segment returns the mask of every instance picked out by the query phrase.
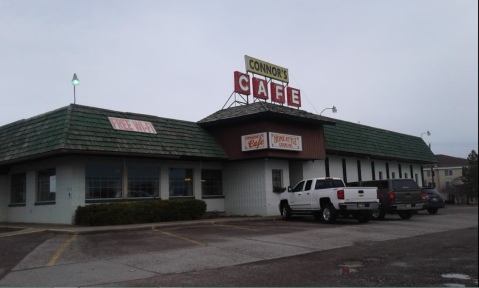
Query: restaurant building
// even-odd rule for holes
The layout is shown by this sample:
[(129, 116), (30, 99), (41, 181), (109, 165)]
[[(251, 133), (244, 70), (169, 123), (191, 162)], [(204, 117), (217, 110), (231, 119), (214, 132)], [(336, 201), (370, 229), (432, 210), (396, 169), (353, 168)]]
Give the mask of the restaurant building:
[(423, 183), (421, 165), (435, 162), (435, 157), (422, 138), (325, 117), (298, 109), (261, 101), (253, 103), (223, 109), (197, 122), (190, 122), (134, 113), (121, 112), (73, 104), (27, 119), (17, 121), (0, 127), (0, 222), (72, 223), (76, 207), (95, 203), (163, 199), (200, 199), (206, 202), (208, 211), (222, 211), (235, 215), (257, 215), (264, 216), (279, 215), (279, 195), (287, 186), (294, 185), (303, 178), (331, 176), (343, 178), (347, 182), (362, 180), (394, 178), (414, 178), (418, 184)]

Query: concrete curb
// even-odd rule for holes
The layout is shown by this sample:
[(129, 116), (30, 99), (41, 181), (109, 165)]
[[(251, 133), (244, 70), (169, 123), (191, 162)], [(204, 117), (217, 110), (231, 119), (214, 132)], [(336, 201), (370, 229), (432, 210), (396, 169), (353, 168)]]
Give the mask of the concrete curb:
[[(270, 216), (268, 217), (243, 217), (221, 218), (215, 218), (198, 220), (148, 223), (124, 225), (106, 226), (74, 226), (62, 228), (55, 227), (56, 225), (41, 224), (15, 223), (10, 224), (6, 223), (0, 223), (0, 227), (4, 227), (20, 229), (23, 230), (1, 233), (0, 232), (0, 237), (7, 233), (26, 234), (21, 232), (27, 229), (35, 229), (35, 232), (39, 232), (44, 231), (52, 233), (61, 234), (79, 235), (108, 233), (132, 231), (147, 230), (154, 230), (152, 229), (160, 230), (163, 228), (172, 228), (189, 226), (212, 225), (210, 224), (247, 221), (274, 221), (282, 218), (279, 216)], [(43, 226), (41, 227), (35, 228), (35, 226)], [(13, 236), (15, 235), (4, 235), (6, 236)]]

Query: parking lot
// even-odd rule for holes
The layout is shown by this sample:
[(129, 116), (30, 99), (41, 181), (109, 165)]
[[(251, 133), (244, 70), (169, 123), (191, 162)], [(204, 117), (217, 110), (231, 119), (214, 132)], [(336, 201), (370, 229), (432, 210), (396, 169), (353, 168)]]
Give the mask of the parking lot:
[[(120, 286), (124, 285), (131, 286), (202, 286), (206, 285), (237, 286), (240, 280), (234, 283), (212, 282), (183, 283), (180, 279), (195, 280), (191, 273), (210, 273), (234, 267), (245, 267), (271, 261), (270, 266), (298, 257), (312, 257), (317, 253), (335, 253), (338, 259), (354, 260), (363, 264), (367, 261), (345, 255), (342, 251), (357, 250), (394, 241), (412, 241), (421, 248), (420, 237), (429, 237), (442, 233), (450, 233), (449, 238), (459, 242), (448, 246), (472, 248), (472, 254), (464, 254), (475, 259), (475, 275), (470, 275), (472, 284), (477, 285), (477, 237), (478, 215), (477, 207), (451, 207), (442, 210), (434, 216), (422, 211), (409, 220), (402, 220), (398, 215), (388, 215), (384, 221), (373, 221), (362, 225), (356, 219), (338, 219), (337, 223), (330, 225), (317, 222), (311, 217), (297, 217), (290, 221), (284, 221), (279, 218), (270, 218), (259, 221), (220, 222), (213, 220), (195, 226), (159, 227), (144, 230), (80, 235), (60, 234), (41, 232), (4, 237), (0, 233), (0, 256), (3, 260), (0, 269), (0, 286)], [(475, 229), (475, 236), (471, 236), (475, 246), (461, 244), (462, 239), (453, 236), (455, 231), (468, 231)], [(347, 273), (354, 273), (361, 268), (335, 263), (335, 268), (347, 268)], [(174, 281), (156, 285), (160, 279), (182, 276)], [(371, 255), (365, 258), (382, 259), (377, 255)]]

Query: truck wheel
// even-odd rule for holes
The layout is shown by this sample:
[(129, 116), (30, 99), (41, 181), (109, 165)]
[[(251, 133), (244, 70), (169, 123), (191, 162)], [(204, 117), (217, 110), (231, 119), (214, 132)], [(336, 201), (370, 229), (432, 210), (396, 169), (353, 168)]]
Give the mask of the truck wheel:
[(379, 208), (378, 210), (374, 210), (372, 214), (371, 215), (371, 219), (376, 220), (383, 220), (385, 218), (386, 214), (386, 213), (383, 209)]
[(361, 223), (365, 223), (369, 222), (369, 221), (371, 218), (371, 214), (367, 213), (359, 213), (357, 217), (357, 220)]
[(291, 210), (288, 204), (286, 203), (284, 204), (283, 204), (281, 212), (282, 218), (285, 220), (290, 220), (291, 218)]
[(414, 214), (413, 211), (405, 211), (401, 212), (398, 212), (399, 216), (403, 219), (410, 219), (413, 215)]
[(428, 208), (427, 211), (431, 214), (436, 214), (438, 212), (438, 208)]
[(324, 207), (321, 212), (321, 215), (324, 222), (330, 224), (335, 222), (336, 218), (336, 210), (332, 204), (329, 204)]

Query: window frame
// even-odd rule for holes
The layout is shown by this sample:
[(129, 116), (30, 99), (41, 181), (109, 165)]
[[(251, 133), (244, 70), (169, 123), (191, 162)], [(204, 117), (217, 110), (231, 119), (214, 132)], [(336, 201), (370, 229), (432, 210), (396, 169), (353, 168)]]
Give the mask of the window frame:
[[(283, 174), (283, 169), (272, 169), (272, 182), (273, 192), (283, 192), (285, 191)], [(280, 181), (275, 180), (275, 178), (278, 178), (278, 175), (275, 176), (275, 172), (279, 172), (279, 179)]]
[[(180, 168), (174, 167), (176, 168), (169, 168), (168, 179), (169, 190), (168, 194), (170, 199), (179, 198), (195, 198), (194, 183), (194, 168)], [(175, 170), (184, 170), (184, 177), (176, 177), (173, 181), (175, 181), (178, 187), (172, 186), (172, 172)], [(172, 190), (177, 189), (186, 189), (187, 195), (173, 195), (176, 193)], [(182, 182), (181, 179), (185, 179)]]
[[(125, 169), (123, 165), (119, 165), (85, 164), (85, 201), (117, 201), (123, 199), (125, 199), (124, 194), (124, 179)], [(108, 168), (119, 169), (119, 177), (121, 179), (113, 179), (118, 178), (114, 173), (113, 176), (109, 175), (95, 174), (98, 175), (89, 179), (88, 172), (88, 167), (93, 167), (105, 169)], [(119, 197), (101, 197), (103, 188), (105, 189), (111, 189), (115, 188), (116, 190), (115, 194), (120, 195)], [(100, 189), (99, 192), (100, 197), (91, 197), (93, 194), (95, 189)], [(112, 182), (119, 182), (119, 189), (115, 185), (111, 185)], [(97, 183), (96, 185), (90, 186), (89, 181)], [(108, 184), (103, 185), (104, 180)], [(107, 190), (106, 195), (109, 194)], [(109, 178), (114, 178), (110, 180)]]
[[(18, 205), (25, 204), (26, 204), (26, 193), (27, 179), (25, 171), (24, 173), (15, 173), (10, 175), (10, 204)], [(23, 201), (14, 201), (16, 195), (18, 195), (19, 194), (23, 194), (22, 199), (23, 197)], [(15, 183), (17, 182), (13, 179), (19, 176), (23, 176), (21, 180), (21, 184)], [(14, 190), (21, 186), (21, 190), (23, 191), (19, 192)]]
[[(222, 178), (223, 180), (223, 174), (221, 169), (202, 169), (201, 172), (201, 193), (202, 197), (208, 198), (215, 197), (224, 197), (223, 187), (223, 183)], [(219, 194), (205, 194), (205, 184), (207, 187), (206, 191), (207, 189), (208, 191), (210, 187), (215, 187), (215, 185), (206, 185), (205, 175), (203, 173), (208, 171), (209, 172), (213, 171), (221, 173), (220, 174), (219, 180), (217, 179), (211, 178), (215, 184), (219, 184), (219, 188), (217, 186), (216, 189), (220, 189), (219, 190)]]
[[(36, 188), (35, 203), (47, 203), (56, 204), (56, 168), (48, 168), (46, 169), (41, 169), (37, 170), (36, 175)], [(45, 181), (48, 181), (48, 192), (43, 191), (46, 186)], [(48, 193), (48, 201), (42, 198)], [(54, 188), (52, 192), (52, 182), (54, 182)], [(54, 177), (54, 181), (52, 181), (52, 177)]]
[[(124, 198), (140, 199), (159, 198), (160, 196), (160, 171), (159, 167), (151, 166), (132, 165), (128, 165), (125, 169), (126, 169), (126, 197), (121, 197)], [(130, 196), (131, 188), (131, 182), (154, 182), (157, 181), (153, 185), (153, 192), (151, 196)], [(156, 171), (152, 175), (156, 175), (156, 180), (152, 177), (149, 178), (145, 177), (141, 177), (134, 179), (131, 172), (130, 169), (151, 169)], [(142, 192), (148, 193), (151, 191), (143, 191), (139, 191), (141, 195)]]

